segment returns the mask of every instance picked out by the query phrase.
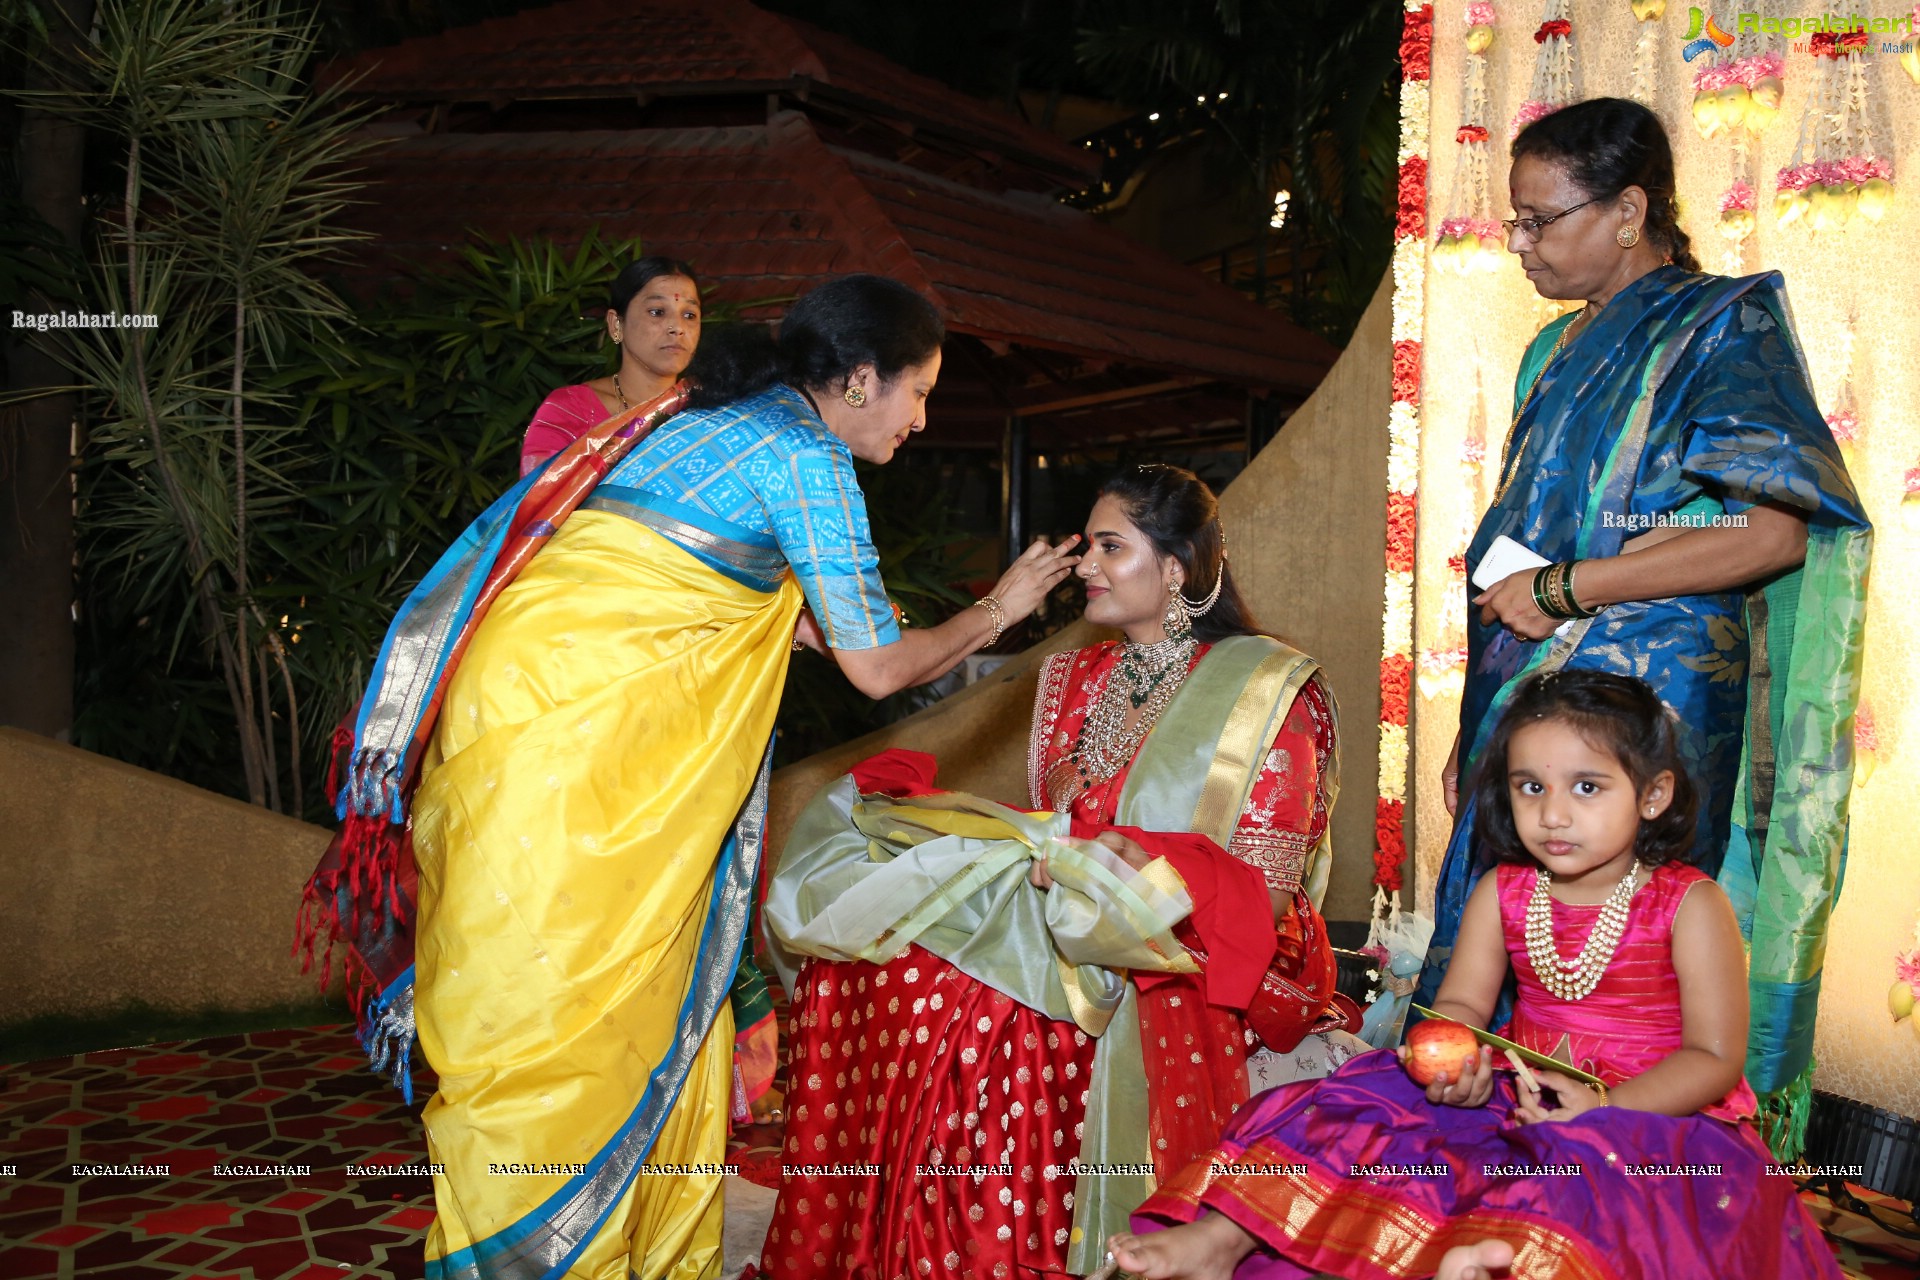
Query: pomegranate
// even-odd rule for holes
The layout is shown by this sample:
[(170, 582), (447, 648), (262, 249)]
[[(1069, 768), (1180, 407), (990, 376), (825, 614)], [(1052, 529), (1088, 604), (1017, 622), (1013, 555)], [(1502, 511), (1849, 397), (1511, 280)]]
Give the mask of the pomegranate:
[(1471, 1028), (1462, 1023), (1431, 1017), (1418, 1023), (1406, 1033), (1405, 1043), (1409, 1052), (1405, 1064), (1408, 1074), (1417, 1083), (1425, 1087), (1443, 1078), (1456, 1083), (1464, 1072), (1472, 1070), (1476, 1064), (1480, 1047)]

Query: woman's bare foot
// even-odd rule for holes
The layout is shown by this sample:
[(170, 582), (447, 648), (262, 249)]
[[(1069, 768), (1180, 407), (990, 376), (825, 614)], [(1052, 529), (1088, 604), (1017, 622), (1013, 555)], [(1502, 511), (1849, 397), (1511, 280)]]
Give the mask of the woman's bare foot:
[(1121, 1233), (1109, 1238), (1109, 1248), (1116, 1262), (1127, 1271), (1150, 1280), (1229, 1280), (1237, 1264), (1255, 1249), (1256, 1239), (1223, 1215), (1210, 1211), (1194, 1222), (1143, 1236)]
[(1434, 1280), (1491, 1280), (1493, 1272), (1503, 1270), (1513, 1262), (1514, 1248), (1504, 1240), (1490, 1239), (1468, 1246), (1461, 1246), (1448, 1250), (1442, 1258)]

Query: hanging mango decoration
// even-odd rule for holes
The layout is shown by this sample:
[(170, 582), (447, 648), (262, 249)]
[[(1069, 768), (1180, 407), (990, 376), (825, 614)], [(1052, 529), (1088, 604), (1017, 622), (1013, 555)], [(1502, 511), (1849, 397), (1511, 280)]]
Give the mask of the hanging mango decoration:
[(1465, 275), (1473, 271), (1496, 271), (1506, 253), (1499, 223), (1491, 219), (1454, 217), (1442, 221), (1432, 256), (1435, 264), (1458, 275)]
[(1829, 231), (1844, 228), (1856, 214), (1872, 222), (1879, 222), (1890, 208), (1895, 192), (1890, 163), (1876, 156), (1852, 156), (1836, 161), (1819, 161), (1783, 168), (1779, 173), (1774, 208), (1777, 223), (1783, 226), (1802, 219), (1815, 231)]
[(1784, 95), (1784, 57), (1775, 51), (1702, 67), (1694, 77), (1695, 94), (1692, 108), (1695, 124), (1704, 139), (1721, 132), (1744, 130), (1755, 135), (1763, 131), (1777, 115)]
[[(1916, 997), (1920, 995), (1920, 945), (1895, 956), (1894, 964), (1895, 978), (1888, 991), (1888, 1010), (1895, 1023), (1906, 1021), (1915, 1037), (1920, 1039), (1920, 1017), (1915, 1017)], [(1916, 926), (1916, 935), (1920, 935), (1920, 926)]]
[(1873, 176), (1858, 184), (1857, 205), (1858, 213), (1876, 223), (1881, 220), (1890, 206), (1894, 195), (1894, 186), (1888, 179), (1878, 176)]

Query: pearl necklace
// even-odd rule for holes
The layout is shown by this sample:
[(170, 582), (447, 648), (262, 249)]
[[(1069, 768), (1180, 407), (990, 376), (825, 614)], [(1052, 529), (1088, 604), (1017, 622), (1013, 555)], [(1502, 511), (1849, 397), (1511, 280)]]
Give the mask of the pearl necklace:
[[(1128, 642), (1089, 713), (1079, 727), (1072, 750), (1048, 772), (1044, 785), (1056, 811), (1065, 813), (1081, 794), (1118, 773), (1134, 756), (1146, 736), (1184, 682), (1197, 644), (1189, 631), (1146, 646)], [(1139, 713), (1130, 728), (1126, 722), (1130, 711)]]
[(1614, 956), (1628, 921), (1631, 901), (1638, 887), (1639, 869), (1637, 862), (1604, 902), (1586, 942), (1578, 956), (1570, 961), (1562, 958), (1553, 936), (1550, 888), (1553, 878), (1549, 871), (1540, 869), (1527, 907), (1525, 925), (1527, 953), (1538, 980), (1556, 997), (1570, 1001), (1582, 1000), (1595, 989)]

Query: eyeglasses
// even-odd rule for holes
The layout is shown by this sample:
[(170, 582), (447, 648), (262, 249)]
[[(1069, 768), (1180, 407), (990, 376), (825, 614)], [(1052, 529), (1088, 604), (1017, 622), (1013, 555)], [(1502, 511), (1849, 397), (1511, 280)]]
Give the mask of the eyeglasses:
[(1595, 197), (1550, 216), (1542, 218), (1533, 217), (1509, 219), (1504, 219), (1500, 222), (1510, 236), (1516, 229), (1531, 241), (1536, 241), (1545, 227), (1575, 211), (1597, 202), (1602, 197)]

